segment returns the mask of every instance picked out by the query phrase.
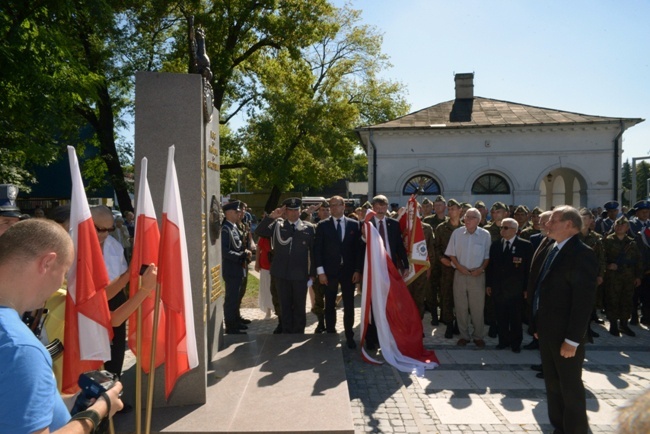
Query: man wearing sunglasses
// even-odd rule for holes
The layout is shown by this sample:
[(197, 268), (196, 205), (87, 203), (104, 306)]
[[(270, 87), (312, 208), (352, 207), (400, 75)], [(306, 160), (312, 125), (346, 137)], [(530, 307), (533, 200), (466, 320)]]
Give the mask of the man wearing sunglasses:
[(518, 222), (511, 218), (504, 218), (500, 228), (502, 239), (491, 243), (489, 255), (490, 259), (486, 271), (486, 294), (491, 296), (495, 306), (498, 337), (498, 344), (496, 348), (500, 350), (510, 346), (513, 352), (520, 353), (523, 336), (522, 331), (522, 319), (524, 299), (526, 290), (531, 258), (533, 253), (531, 243), (517, 236)]

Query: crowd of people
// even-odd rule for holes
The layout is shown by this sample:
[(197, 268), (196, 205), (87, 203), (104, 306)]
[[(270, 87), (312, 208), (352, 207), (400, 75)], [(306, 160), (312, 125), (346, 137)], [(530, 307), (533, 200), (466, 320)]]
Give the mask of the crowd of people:
[[(650, 322), (650, 201), (640, 201), (624, 215), (614, 201), (604, 204), (604, 210), (559, 206), (547, 211), (497, 202), (489, 208), (481, 200), (472, 205), (438, 196), (432, 200), (425, 197), (420, 205), (420, 219), (428, 252), (429, 270), (409, 283), (408, 288), (423, 320), (428, 311), (433, 326), (444, 326), (444, 336), (462, 347), (472, 343), (478, 348), (485, 348), (485, 334), (498, 339), (496, 350), (508, 349), (519, 354), (523, 348), (540, 351), (542, 364), (532, 366), (545, 381), (548, 395), (550, 420), (557, 429), (566, 432), (587, 432), (588, 427), (581, 373), (586, 343), (600, 336), (590, 324), (609, 322), (609, 332), (615, 336), (636, 336), (631, 326)], [(406, 275), (409, 260), (398, 220), (404, 210), (379, 194), (361, 207), (346, 213), (344, 199), (338, 195), (311, 207), (303, 207), (299, 198), (290, 198), (262, 219), (253, 233), (264, 247), (260, 268), (268, 271), (265, 284), (260, 286), (260, 300), (268, 290), (274, 300), (273, 309), (279, 318), (275, 333), (304, 333), (306, 321), (306, 297), (312, 291), (312, 310), (317, 319), (316, 333), (337, 333), (335, 309), (340, 298), (343, 302), (343, 328), (347, 347), (356, 348), (353, 329), (354, 299), (363, 272), (365, 240), (361, 222), (369, 209), (375, 213), (370, 221), (377, 229), (396, 268)], [(224, 265), (231, 254), (242, 273), (246, 272), (246, 261), (253, 253), (230, 232), (222, 241)], [(366, 350), (373, 351), (381, 345), (371, 323), (365, 340)], [(226, 298), (238, 296), (242, 283), (238, 280), (226, 285)], [(226, 206), (239, 211), (242, 204), (234, 202)], [(525, 334), (531, 335), (530, 342), (524, 343)], [(227, 331), (240, 332), (227, 324)]]

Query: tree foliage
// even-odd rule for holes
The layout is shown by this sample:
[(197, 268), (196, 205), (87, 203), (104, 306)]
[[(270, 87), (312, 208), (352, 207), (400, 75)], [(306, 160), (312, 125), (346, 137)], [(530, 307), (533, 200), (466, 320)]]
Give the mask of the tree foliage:
[(329, 24), (328, 31), (320, 40), (302, 51), (301, 56), (295, 58), (290, 51), (275, 53), (264, 60), (259, 78), (263, 89), (262, 98), (251, 112), (250, 122), (239, 138), (248, 152), (250, 176), (258, 186), (271, 186), (272, 190), (266, 205), (267, 212), (275, 207), (281, 193), (298, 184), (318, 188), (348, 174), (353, 169), (354, 151), (358, 144), (353, 128), (363, 123), (382, 121), (407, 111), (408, 107), (403, 98), (401, 85), (382, 81), (377, 74), (389, 66), (387, 58), (381, 54), (381, 37), (373, 27), (359, 25), (360, 12), (344, 6), (323, 19)]

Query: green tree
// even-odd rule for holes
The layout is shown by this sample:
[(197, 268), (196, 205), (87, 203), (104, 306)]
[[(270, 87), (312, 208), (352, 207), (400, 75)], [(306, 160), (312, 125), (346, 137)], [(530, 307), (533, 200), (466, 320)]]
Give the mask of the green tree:
[(390, 66), (387, 59), (381, 52), (381, 37), (373, 27), (358, 25), (361, 12), (345, 7), (322, 19), (330, 24), (328, 32), (317, 42), (303, 51), (298, 59), (290, 52), (280, 52), (262, 61), (263, 71), (260, 76), (263, 92), (256, 111), (251, 111), (251, 120), (239, 138), (249, 154), (250, 176), (258, 186), (272, 187), (265, 208), (270, 212), (277, 204), (281, 193), (299, 185), (319, 188), (351, 172), (358, 141), (353, 131), (354, 127), (366, 122), (381, 121), (406, 112), (408, 107), (403, 98), (401, 85), (384, 81), (377, 77), (378, 73)]
[(640, 200), (648, 197), (647, 180), (650, 179), (650, 165), (645, 161), (641, 161), (637, 166), (636, 170), (637, 182), (637, 193), (635, 198), (633, 204)]
[(622, 170), (622, 180), (623, 196), (622, 205), (629, 206), (632, 199), (631, 197), (630, 200), (625, 199), (625, 195), (631, 191), (632, 185), (632, 173), (631, 166), (628, 159), (623, 163)]
[(352, 182), (368, 182), (368, 162), (367, 155), (363, 153), (358, 153), (354, 155), (352, 171), (347, 176), (348, 180)]

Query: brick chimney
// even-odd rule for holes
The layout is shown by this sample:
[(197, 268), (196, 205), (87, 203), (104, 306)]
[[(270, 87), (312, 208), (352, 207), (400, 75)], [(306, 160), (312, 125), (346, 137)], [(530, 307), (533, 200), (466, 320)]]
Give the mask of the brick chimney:
[(474, 73), (459, 73), (455, 75), (455, 84), (456, 100), (469, 99), (474, 99), (473, 89), (474, 85), (473, 84)]

